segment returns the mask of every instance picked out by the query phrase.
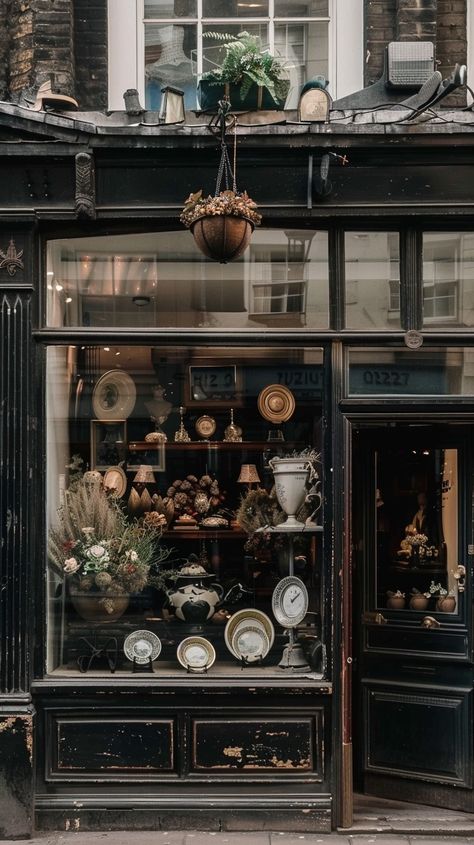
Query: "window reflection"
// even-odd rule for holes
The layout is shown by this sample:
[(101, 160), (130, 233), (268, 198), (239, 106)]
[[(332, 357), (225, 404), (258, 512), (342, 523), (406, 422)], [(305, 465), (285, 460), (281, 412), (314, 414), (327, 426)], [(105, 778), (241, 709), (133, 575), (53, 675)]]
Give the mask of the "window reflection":
[(145, 24), (145, 73), (146, 107), (151, 110), (159, 110), (161, 103), (161, 88), (170, 85), (183, 90), (185, 95), (185, 107), (189, 109), (196, 108), (196, 79), (192, 61), (192, 54), (196, 49), (196, 28), (193, 24), (184, 26), (173, 24)]
[(257, 327), (264, 325), (283, 328), (303, 326), (328, 327), (328, 282), (327, 233), (289, 230), (261, 230), (254, 233), (251, 246), (238, 261), (225, 265), (206, 260), (187, 231), (50, 241), (48, 246), (47, 289), (47, 321), (49, 326), (122, 326)]
[(473, 294), (474, 290), (474, 233), (437, 233), (435, 234), (425, 234), (423, 238), (423, 304), (424, 324), (433, 327), (456, 326), (474, 326)]
[(453, 448), (433, 448), (428, 444), (424, 446), (417, 443), (413, 447), (388, 445), (376, 453), (375, 488), (376, 578), (377, 606), (396, 610), (407, 609), (431, 612), (455, 612), (457, 605), (458, 524), (458, 451)]
[(400, 284), (399, 261), (399, 233), (375, 232), (348, 232), (345, 237), (346, 310), (346, 328), (363, 329), (396, 328), (400, 326)]

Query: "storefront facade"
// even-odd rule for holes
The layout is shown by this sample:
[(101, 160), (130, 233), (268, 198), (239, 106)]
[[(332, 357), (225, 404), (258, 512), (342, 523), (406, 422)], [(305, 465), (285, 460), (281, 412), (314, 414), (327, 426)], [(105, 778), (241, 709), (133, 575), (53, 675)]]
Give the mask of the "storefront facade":
[[(3, 105), (1, 254), (2, 322), (2, 514), (6, 514), (1, 571), (1, 743), (6, 800), (0, 808), (4, 836), (40, 829), (188, 827), (325, 831), (350, 824), (354, 790), (472, 811), (472, 530), (473, 318), (472, 120), (466, 112), (449, 134), (441, 123), (415, 125), (300, 124), (238, 128), (239, 184), (256, 199), (264, 218), (247, 251), (235, 264), (219, 265), (204, 259), (178, 219), (183, 197), (214, 182), (219, 148), (205, 126), (136, 128), (118, 120), (98, 123)], [(129, 582), (128, 606), (121, 608), (107, 578), (102, 578), (104, 619), (84, 607), (100, 570), (87, 538), (57, 561), (50, 539), (78, 471), (106, 474), (131, 520), (152, 512), (168, 514), (159, 547), (173, 550), (154, 572), (200, 564), (213, 579), (178, 582), (209, 604), (204, 616), (177, 597), (177, 581)], [(309, 529), (250, 539), (234, 517), (242, 496), (273, 485), (270, 459), (307, 448), (318, 452), (322, 502)], [(298, 627), (301, 666), (281, 668), (289, 631), (273, 614), (272, 592), (293, 571), (308, 590), (308, 610)], [(332, 192), (322, 201), (315, 179), (327, 151), (348, 156), (348, 167), (331, 167)], [(266, 388), (277, 385), (294, 408), (287, 419), (272, 417), (262, 404)], [(136, 630), (162, 649), (150, 667), (133, 648)], [(196, 658), (181, 645), (189, 636), (206, 640), (207, 656)], [(73, 582), (80, 553), (94, 563)], [(249, 624), (236, 640), (228, 616)], [(249, 638), (265, 655), (258, 661), (244, 647)], [(204, 673), (188, 661), (201, 658), (211, 664)]]

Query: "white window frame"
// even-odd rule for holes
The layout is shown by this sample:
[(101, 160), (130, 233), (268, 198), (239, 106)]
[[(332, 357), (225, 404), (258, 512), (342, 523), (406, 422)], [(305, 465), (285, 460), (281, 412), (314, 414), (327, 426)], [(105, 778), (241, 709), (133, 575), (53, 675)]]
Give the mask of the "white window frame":
[[(108, 0), (108, 77), (110, 110), (124, 110), (123, 94), (127, 89), (134, 88), (138, 90), (143, 106), (145, 81), (144, 70), (144, 0)], [(363, 0), (329, 0), (329, 28), (328, 61), (329, 91), (334, 100), (363, 88)], [(275, 22), (308, 22), (303, 18), (274, 18)], [(199, 15), (197, 21), (197, 39), (199, 44), (202, 35), (202, 25)], [(247, 23), (269, 22), (267, 18), (250, 18)], [(270, 26), (269, 39), (270, 51), (273, 46), (273, 26)], [(212, 23), (221, 24), (231, 23), (229, 19), (215, 19)], [(202, 0), (197, 0), (199, 14), (202, 9)], [(273, 0), (269, 0), (269, 10), (273, 11)], [(163, 23), (176, 23), (178, 19), (171, 19)], [(239, 23), (245, 24), (245, 19), (239, 19)], [(197, 19), (188, 18), (189, 24)], [(198, 63), (198, 73), (203, 72)]]

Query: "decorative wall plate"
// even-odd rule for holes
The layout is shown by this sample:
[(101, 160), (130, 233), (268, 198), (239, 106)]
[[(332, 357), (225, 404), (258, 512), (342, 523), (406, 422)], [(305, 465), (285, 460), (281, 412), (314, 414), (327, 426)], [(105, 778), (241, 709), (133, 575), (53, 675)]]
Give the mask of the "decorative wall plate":
[(113, 492), (118, 497), (122, 497), (126, 491), (127, 483), (126, 475), (123, 469), (118, 466), (111, 466), (105, 473), (103, 477), (103, 486)]
[(136, 386), (130, 375), (122, 370), (113, 370), (105, 373), (97, 381), (93, 390), (92, 399), (92, 405), (95, 416), (101, 420), (124, 420), (132, 413), (136, 400)]
[(214, 647), (207, 639), (197, 636), (191, 636), (184, 639), (179, 645), (177, 651), (177, 658), (182, 667), (194, 672), (206, 671), (214, 664), (216, 657), (216, 653)]
[(249, 621), (244, 620), (235, 629), (232, 639), (232, 651), (238, 659), (244, 658), (248, 662), (255, 662), (265, 657), (268, 653), (270, 647), (268, 636), (261, 626), (256, 625)]
[(305, 585), (301, 579), (296, 576), (287, 576), (278, 583), (275, 588), (272, 597), (272, 611), (277, 621), (284, 627), (293, 627), (299, 624), (304, 618), (308, 609), (308, 593)]
[(228, 621), (224, 633), (224, 637), (226, 645), (230, 652), (235, 656), (237, 656), (233, 648), (233, 638), (237, 628), (242, 623), (248, 624), (256, 628), (260, 628), (266, 636), (268, 640), (268, 651), (272, 647), (275, 636), (275, 632), (273, 624), (270, 618), (263, 612), (254, 608), (240, 610), (234, 613)]
[(216, 423), (215, 419), (208, 415), (203, 415), (199, 417), (195, 424), (195, 429), (198, 435), (204, 439), (208, 439), (215, 433), (216, 429)]
[(123, 648), (125, 656), (132, 662), (143, 665), (148, 663), (157, 659), (161, 652), (162, 646), (160, 639), (154, 633), (147, 630), (137, 630), (128, 635), (124, 642)]
[(283, 385), (273, 384), (265, 387), (260, 393), (257, 401), (258, 409), (262, 417), (268, 421), (274, 423), (280, 423), (285, 422), (290, 419), (295, 409), (295, 399), (291, 391)]

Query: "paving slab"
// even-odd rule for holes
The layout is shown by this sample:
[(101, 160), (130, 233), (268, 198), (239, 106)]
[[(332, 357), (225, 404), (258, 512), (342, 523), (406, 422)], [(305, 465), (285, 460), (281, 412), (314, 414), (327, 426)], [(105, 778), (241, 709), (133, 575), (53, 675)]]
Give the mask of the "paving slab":
[(231, 832), (217, 832), (187, 832), (184, 839), (184, 845), (270, 845), (270, 838), (268, 833), (252, 832), (233, 833)]

